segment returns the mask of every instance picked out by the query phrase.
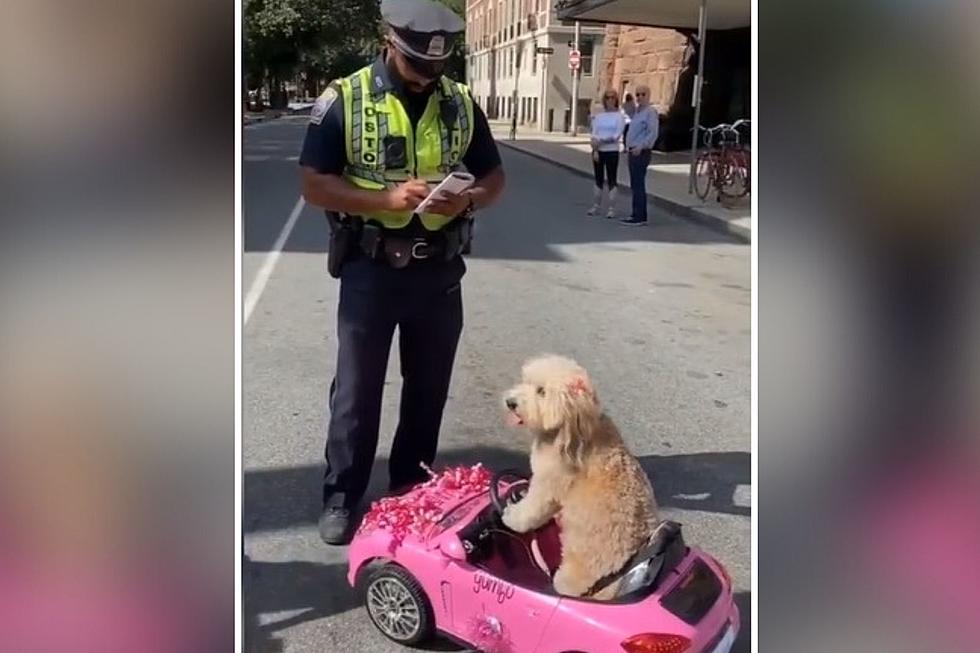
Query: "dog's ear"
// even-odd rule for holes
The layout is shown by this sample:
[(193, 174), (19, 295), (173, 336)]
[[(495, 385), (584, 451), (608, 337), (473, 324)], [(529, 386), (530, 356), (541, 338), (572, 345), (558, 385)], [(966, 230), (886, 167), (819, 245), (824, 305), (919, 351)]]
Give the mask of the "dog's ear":
[(566, 385), (567, 392), (574, 398), (578, 398), (588, 400), (594, 403), (598, 403), (597, 395), (593, 385), (588, 377), (583, 373), (572, 378)]
[(556, 441), (560, 453), (567, 463), (574, 467), (580, 467), (592, 444), (591, 439), (599, 424), (599, 412), (594, 390), (586, 377), (582, 375), (574, 378), (567, 384), (564, 399), (564, 419), (557, 435)]

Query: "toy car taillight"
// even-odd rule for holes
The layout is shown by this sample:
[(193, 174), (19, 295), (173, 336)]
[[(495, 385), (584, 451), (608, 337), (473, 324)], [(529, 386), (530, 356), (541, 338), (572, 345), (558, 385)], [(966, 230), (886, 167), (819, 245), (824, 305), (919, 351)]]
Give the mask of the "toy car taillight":
[(622, 648), (629, 653), (682, 653), (690, 647), (691, 641), (687, 638), (679, 635), (667, 634), (646, 633), (631, 637), (621, 643)]

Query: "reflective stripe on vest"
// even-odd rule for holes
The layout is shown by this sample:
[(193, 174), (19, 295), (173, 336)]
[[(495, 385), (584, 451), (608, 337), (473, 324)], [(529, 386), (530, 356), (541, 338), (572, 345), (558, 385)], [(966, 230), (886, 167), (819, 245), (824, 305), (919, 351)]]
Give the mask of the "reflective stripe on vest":
[[(376, 90), (371, 87), (371, 67), (368, 66), (339, 81), (344, 100), (347, 165), (343, 176), (359, 187), (374, 190), (392, 187), (414, 176), (436, 184), (452, 171), (458, 169), (472, 136), (473, 104), (467, 88), (445, 77), (441, 79), (439, 88), (432, 94), (415, 130), (401, 102), (394, 94)], [(405, 137), (406, 167), (388, 169), (385, 164), (384, 140), (386, 136)], [(410, 221), (413, 213), (384, 211), (362, 216), (366, 219), (374, 219), (390, 229), (404, 228)], [(420, 217), (425, 229), (437, 231), (453, 218), (436, 214), (424, 213)], [(444, 124), (440, 114), (440, 101), (447, 97), (455, 106), (456, 120), (450, 125)]]

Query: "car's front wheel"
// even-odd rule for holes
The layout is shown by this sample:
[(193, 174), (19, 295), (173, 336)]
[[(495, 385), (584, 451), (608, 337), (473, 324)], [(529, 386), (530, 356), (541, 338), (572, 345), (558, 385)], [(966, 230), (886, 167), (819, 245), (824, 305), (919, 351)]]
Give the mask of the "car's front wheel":
[(435, 622), (432, 608), (424, 591), (416, 579), (402, 567), (389, 563), (377, 568), (371, 572), (366, 581), (364, 592), (364, 602), (369, 616), (374, 624), (385, 636), (401, 644), (414, 645), (429, 639), (435, 631)]

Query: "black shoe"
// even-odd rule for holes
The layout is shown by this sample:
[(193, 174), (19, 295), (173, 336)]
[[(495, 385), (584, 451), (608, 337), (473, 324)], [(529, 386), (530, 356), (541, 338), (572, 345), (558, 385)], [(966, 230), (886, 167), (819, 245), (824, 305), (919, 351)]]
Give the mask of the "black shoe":
[(646, 219), (640, 219), (631, 217), (629, 218), (625, 218), (619, 221), (620, 224), (626, 226), (644, 226), (648, 223)]
[(414, 489), (419, 485), (429, 480), (428, 477), (421, 477), (412, 481), (394, 484), (389, 485), (388, 492), (388, 496), (392, 496), (396, 497), (404, 494)]
[(324, 509), (319, 519), (318, 524), (320, 536), (323, 542), (330, 545), (341, 545), (349, 543), (352, 520), (351, 510), (341, 506), (332, 506)]

